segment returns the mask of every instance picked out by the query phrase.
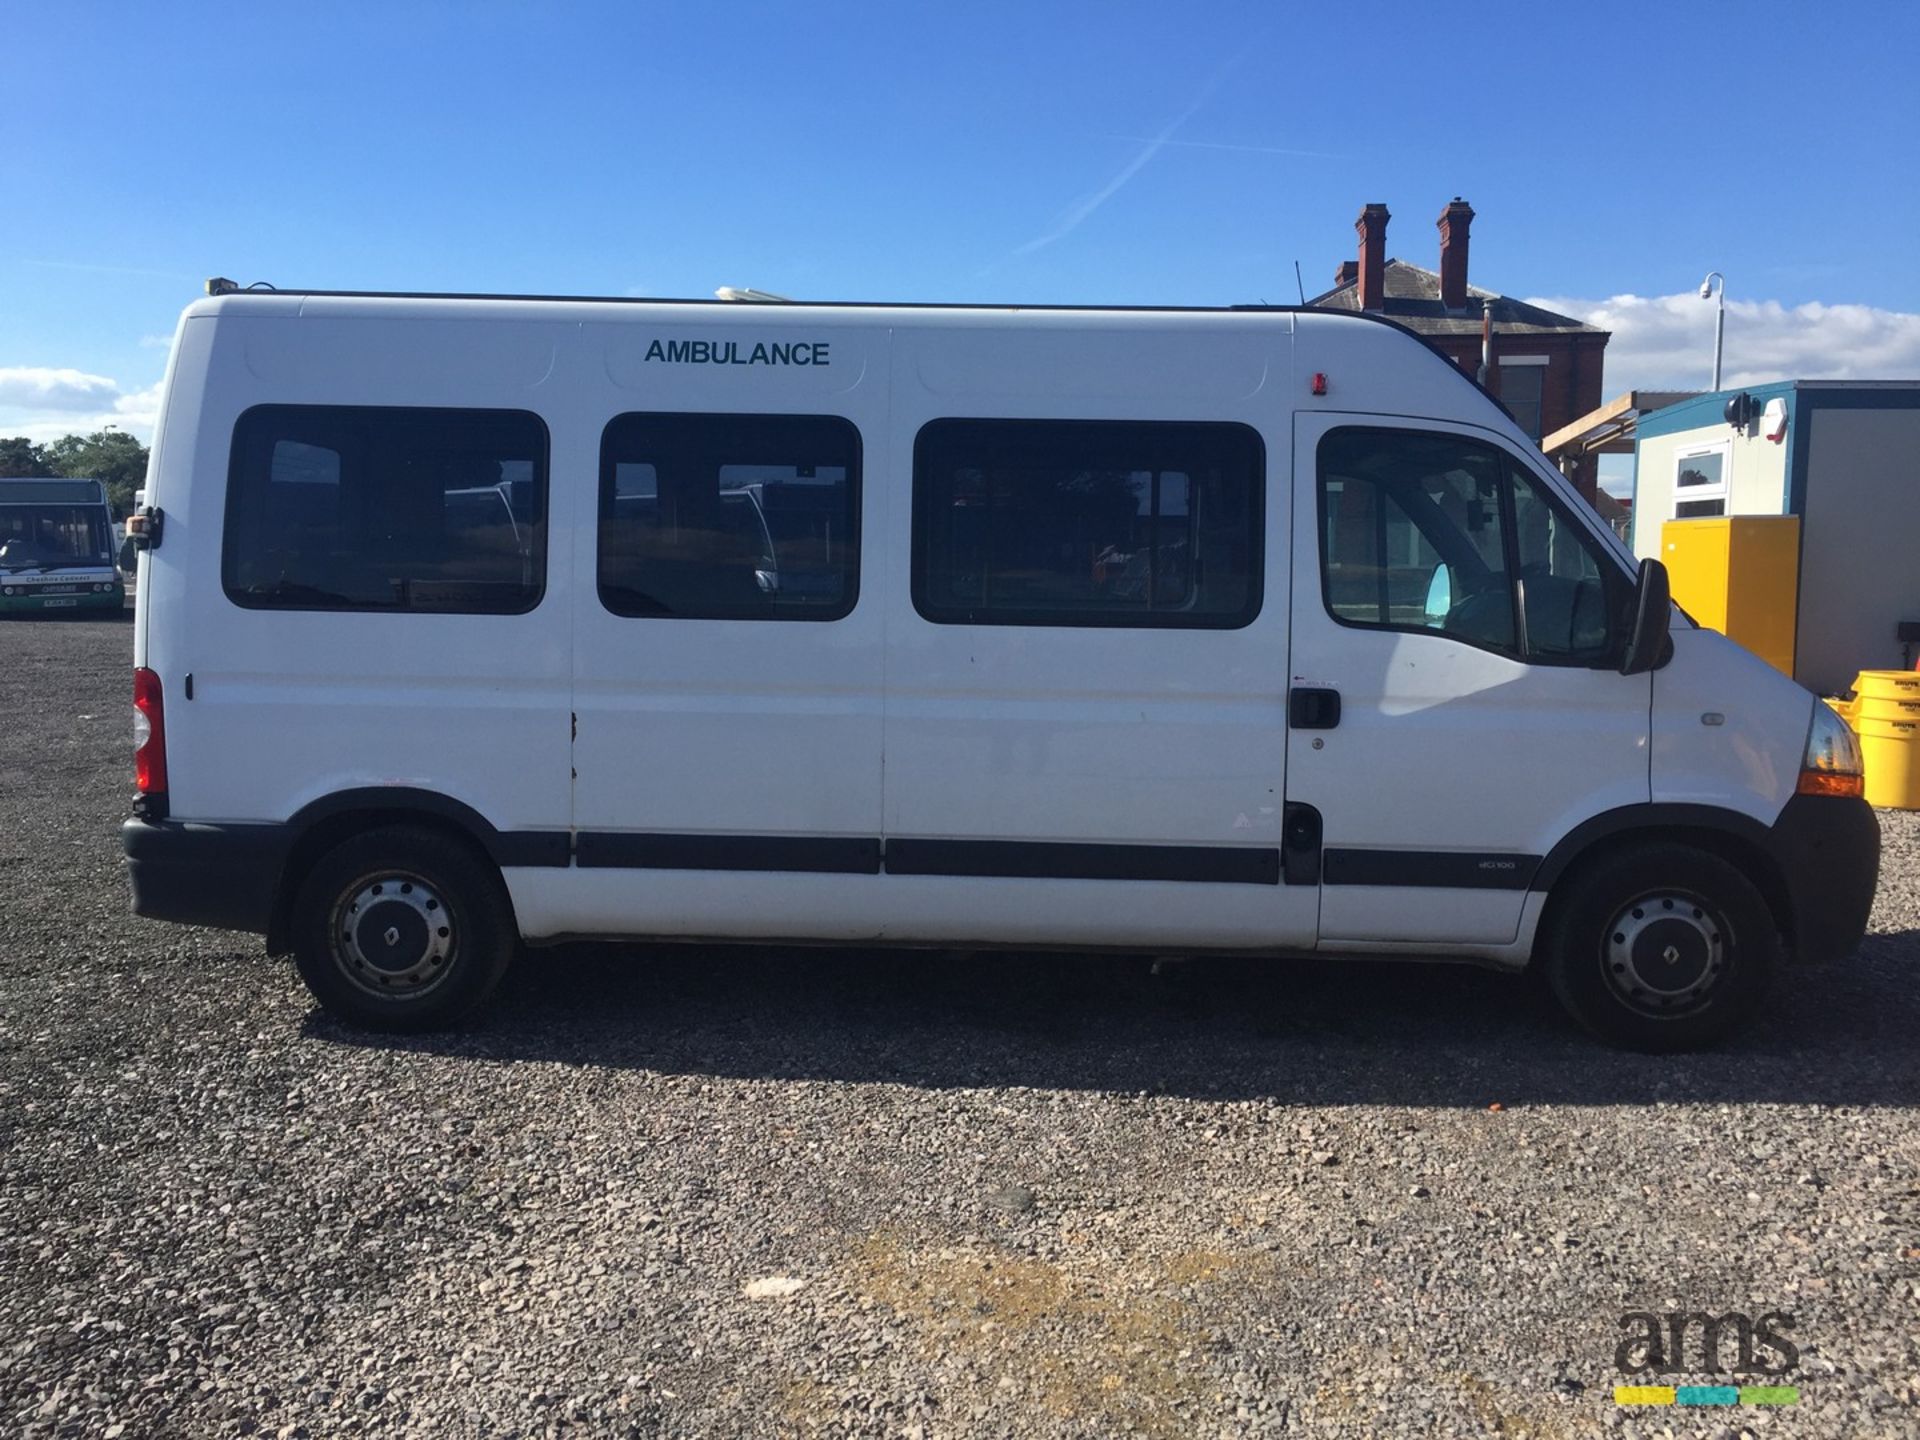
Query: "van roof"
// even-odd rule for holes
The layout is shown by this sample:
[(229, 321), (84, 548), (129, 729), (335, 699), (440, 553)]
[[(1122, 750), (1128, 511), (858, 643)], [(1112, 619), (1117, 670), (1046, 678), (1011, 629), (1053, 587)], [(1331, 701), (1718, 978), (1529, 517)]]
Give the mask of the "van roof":
[(960, 317), (988, 315), (1194, 317), (1235, 324), (1257, 324), (1263, 319), (1284, 317), (1292, 328), (1370, 325), (1404, 339), (1435, 356), (1449, 371), (1511, 419), (1506, 406), (1427, 337), (1385, 315), (1373, 312), (1328, 310), (1310, 305), (1237, 304), (1226, 306), (1114, 305), (853, 301), (799, 301), (765, 302), (691, 298), (466, 292), (329, 290), (274, 287), (263, 282), (244, 288), (225, 280), (209, 281), (209, 295), (188, 306), (187, 316), (215, 316), (231, 309), (297, 315), (308, 313), (306, 302), (370, 302), (383, 311), (389, 301), (402, 311), (446, 305), (542, 305), (580, 307), (656, 307), (795, 318), (813, 312), (917, 314)]
[(274, 303), (290, 300), (372, 300), (377, 301), (664, 307), (778, 314), (819, 310), (948, 313), (1243, 316), (1272, 315), (1376, 324), (1426, 343), (1414, 330), (1378, 313), (1329, 311), (1309, 305), (1246, 303), (1228, 305), (1070, 304), (1046, 303), (805, 300), (761, 302), (705, 298), (478, 292), (396, 291), (283, 288), (262, 284), (252, 287), (215, 288), (188, 308), (190, 314), (212, 314), (231, 308), (281, 308)]
[[(1220, 306), (1183, 305), (1045, 304), (1010, 302), (935, 302), (814, 300), (746, 301), (737, 299), (488, 292), (341, 290), (273, 286), (262, 281), (244, 288), (222, 280), (209, 281), (209, 297), (221, 300), (279, 297), (633, 305), (720, 308), (734, 311), (756, 307), (776, 312), (797, 309), (1052, 312), (1093, 313), (1168, 313), (1223, 314), (1248, 312), (1284, 314), (1327, 314), (1313, 306), (1248, 303)], [(1364, 314), (1351, 317), (1384, 322), (1396, 329), (1406, 329), (1377, 315)]]

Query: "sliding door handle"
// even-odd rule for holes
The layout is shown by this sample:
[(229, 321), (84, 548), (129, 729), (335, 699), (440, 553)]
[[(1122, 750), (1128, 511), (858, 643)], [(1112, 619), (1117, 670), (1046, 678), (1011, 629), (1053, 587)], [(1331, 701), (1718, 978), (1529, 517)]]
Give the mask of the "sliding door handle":
[(1291, 729), (1310, 730), (1323, 730), (1337, 727), (1341, 714), (1341, 697), (1337, 690), (1324, 687), (1295, 687), (1290, 690), (1289, 703), (1289, 724)]

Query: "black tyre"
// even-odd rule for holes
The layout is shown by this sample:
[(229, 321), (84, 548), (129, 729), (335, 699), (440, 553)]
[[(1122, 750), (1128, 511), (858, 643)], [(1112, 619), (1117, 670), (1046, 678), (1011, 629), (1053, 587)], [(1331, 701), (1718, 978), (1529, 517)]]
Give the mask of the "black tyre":
[(449, 834), (423, 827), (391, 826), (352, 837), (322, 856), (301, 884), (292, 911), (292, 941), (297, 968), (314, 996), (336, 1017), (362, 1028), (392, 1032), (415, 1032), (451, 1026), (476, 1007), (495, 989), (517, 950), (520, 937), (499, 872), (478, 852)]
[(1776, 919), (1758, 889), (1739, 869), (1719, 856), (1678, 843), (1650, 843), (1604, 855), (1568, 880), (1565, 892), (1555, 898), (1553, 918), (1538, 960), (1558, 1001), (1577, 1022), (1609, 1044), (1646, 1052), (1676, 1052), (1712, 1044), (1750, 1019), (1757, 1012), (1784, 952)]

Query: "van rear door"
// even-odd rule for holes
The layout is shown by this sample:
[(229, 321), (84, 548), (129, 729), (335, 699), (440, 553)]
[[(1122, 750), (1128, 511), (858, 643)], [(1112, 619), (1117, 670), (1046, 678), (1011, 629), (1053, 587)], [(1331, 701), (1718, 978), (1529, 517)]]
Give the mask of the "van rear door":
[(1606, 809), (1649, 800), (1650, 677), (1616, 671), (1625, 571), (1548, 479), (1493, 433), (1451, 422), (1318, 412), (1296, 417), (1293, 629), (1287, 799), (1317, 808), (1323, 821), (1322, 942), (1509, 943), (1517, 938), (1529, 884), (1542, 856), (1579, 822)]

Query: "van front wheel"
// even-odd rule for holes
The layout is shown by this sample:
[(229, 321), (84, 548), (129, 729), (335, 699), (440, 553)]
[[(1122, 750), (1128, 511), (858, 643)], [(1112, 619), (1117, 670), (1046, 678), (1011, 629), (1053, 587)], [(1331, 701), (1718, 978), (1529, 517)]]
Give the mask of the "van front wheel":
[(1757, 889), (1734, 865), (1714, 854), (1675, 843), (1653, 843), (1607, 855), (1574, 877), (1558, 903), (1541, 962), (1557, 999), (1576, 1021), (1610, 1045), (1665, 1054), (1710, 1045), (1750, 1019), (1760, 1006), (1784, 949), (1774, 915)]
[(362, 1028), (392, 1032), (415, 1032), (448, 1027), (481, 1003), (498, 983), (517, 949), (517, 928), (500, 877), (483, 857), (452, 837), (424, 827), (392, 825), (352, 837), (321, 857), (299, 888), (291, 918), (295, 963), (313, 995), (336, 1017)]

